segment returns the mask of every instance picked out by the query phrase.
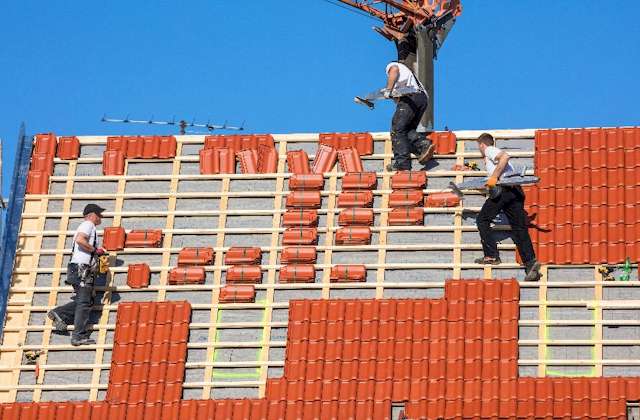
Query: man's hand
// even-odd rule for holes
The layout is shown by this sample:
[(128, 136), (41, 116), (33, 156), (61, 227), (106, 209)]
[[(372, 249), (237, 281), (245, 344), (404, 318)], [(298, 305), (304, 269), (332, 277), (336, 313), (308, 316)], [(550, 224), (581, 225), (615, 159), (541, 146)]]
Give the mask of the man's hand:
[(487, 188), (492, 188), (496, 186), (497, 184), (497, 177), (492, 176), (488, 178), (485, 184)]
[(105, 254), (107, 252), (102, 248), (97, 248), (95, 249), (95, 253), (97, 256), (101, 256)]
[(382, 93), (385, 99), (389, 99), (391, 98), (392, 90), (386, 88), (382, 90)]

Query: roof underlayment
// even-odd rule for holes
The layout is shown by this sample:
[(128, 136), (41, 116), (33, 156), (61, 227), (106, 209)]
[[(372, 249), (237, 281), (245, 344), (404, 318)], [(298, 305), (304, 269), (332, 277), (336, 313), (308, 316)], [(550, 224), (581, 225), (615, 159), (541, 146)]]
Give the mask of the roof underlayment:
[[(459, 207), (425, 208), (424, 226), (388, 226), (392, 173), (383, 170), (393, 157), (388, 133), (373, 133), (373, 154), (361, 156), (364, 171), (376, 171), (378, 184), (373, 193), (374, 221), (370, 245), (335, 245), (335, 233), (338, 228), (338, 202), (344, 174), (338, 164), (325, 174), (319, 213), (315, 282), (309, 283), (281, 283), (280, 277), (283, 228), (281, 224), (291, 174), (287, 172), (287, 151), (305, 149), (312, 163), (318, 147), (318, 134), (273, 135), (278, 156), (276, 173), (200, 175), (199, 152), (203, 147), (205, 136), (178, 136), (175, 159), (126, 159), (124, 176), (104, 176), (101, 168), (107, 137), (79, 137), (82, 152), (77, 160), (55, 159), (47, 194), (26, 196), (0, 357), (0, 402), (33, 401), (105, 400), (109, 381), (118, 307), (124, 302), (189, 301), (191, 311), (181, 399), (264, 398), (268, 380), (283, 377), (290, 299), (442, 299), (446, 279), (487, 279), (524, 278), (506, 227), (497, 226), (503, 265), (485, 268), (472, 262), (482, 254), (474, 217), (485, 198), (479, 194), (467, 194)], [(519, 377), (639, 376), (640, 320), (638, 309), (640, 290), (635, 269), (630, 282), (602, 282), (596, 264), (544, 265), (541, 282), (520, 283), (517, 367)], [(73, 232), (81, 220), (82, 208), (91, 201), (108, 209), (101, 227), (122, 226), (128, 231), (135, 229), (162, 229), (164, 236), (159, 248), (128, 248), (112, 253), (112, 269), (99, 287), (92, 319), (96, 345), (76, 348), (69, 345), (69, 337), (53, 334), (45, 312), (69, 299), (72, 290), (64, 281)], [(229, 247), (257, 247), (262, 247), (262, 282), (255, 285), (255, 303), (219, 303), (219, 289), (227, 283), (224, 256)], [(459, 182), (485, 173), (452, 170), (466, 161), (481, 160), (474, 140), (480, 131), (458, 131), (455, 154), (439, 154), (427, 166), (426, 195), (445, 191), (450, 181)], [(170, 285), (167, 279), (182, 247), (213, 247), (215, 258), (206, 268), (205, 284)], [(534, 169), (534, 130), (491, 131), (515, 162)], [(338, 264), (365, 264), (367, 274), (364, 282), (331, 282), (331, 268)], [(146, 262), (152, 271), (148, 288), (127, 287), (127, 265)], [(32, 350), (43, 351), (37, 366), (27, 363), (23, 353)]]

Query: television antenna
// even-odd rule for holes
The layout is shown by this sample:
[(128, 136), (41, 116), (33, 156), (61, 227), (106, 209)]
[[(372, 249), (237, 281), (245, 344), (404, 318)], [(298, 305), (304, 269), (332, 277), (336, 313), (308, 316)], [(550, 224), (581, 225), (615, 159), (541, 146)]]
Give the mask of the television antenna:
[(183, 135), (188, 133), (193, 134), (204, 134), (187, 130), (187, 128), (193, 127), (206, 129), (209, 133), (215, 130), (225, 130), (240, 131), (244, 130), (244, 122), (239, 126), (232, 126), (228, 125), (226, 120), (223, 125), (213, 124), (208, 121), (205, 123), (199, 123), (195, 121), (195, 119), (190, 122), (184, 119), (176, 120), (175, 117), (170, 121), (155, 120), (153, 116), (148, 120), (139, 120), (131, 119), (128, 115), (124, 118), (110, 118), (105, 115), (101, 118), (101, 122), (112, 123), (144, 124), (151, 125), (156, 125), (177, 126), (179, 129), (179, 134)]

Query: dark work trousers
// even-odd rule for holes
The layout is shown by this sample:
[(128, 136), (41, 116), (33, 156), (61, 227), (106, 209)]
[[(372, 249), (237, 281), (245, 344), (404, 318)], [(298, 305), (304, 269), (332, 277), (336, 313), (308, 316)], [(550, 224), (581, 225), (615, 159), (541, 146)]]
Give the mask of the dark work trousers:
[(392, 118), (391, 131), (391, 136), (396, 170), (411, 170), (411, 153), (419, 154), (424, 147), (425, 137), (419, 135), (416, 131), (422, 117), (428, 106), (428, 99), (425, 93), (417, 93), (400, 97), (397, 101), (396, 110)]
[(68, 272), (67, 278), (70, 279), (75, 293), (71, 301), (61, 306), (57, 307), (53, 310), (67, 325), (74, 324), (74, 329), (72, 336), (79, 339), (88, 337), (91, 333), (87, 330), (87, 326), (93, 302), (93, 289), (94, 283), (93, 274), (89, 274), (82, 279), (78, 278), (74, 282), (76, 273), (72, 273), (73, 267)]
[(535, 254), (527, 227), (527, 216), (524, 207), (525, 195), (520, 187), (502, 187), (502, 193), (494, 199), (488, 198), (482, 207), (479, 213), (476, 221), (480, 236), (485, 257), (499, 258), (499, 255), (496, 240), (492, 235), (490, 224), (500, 211), (504, 212), (510, 222), (512, 238), (517, 247), (519, 253), (524, 264), (528, 268), (532, 265), (535, 260)]

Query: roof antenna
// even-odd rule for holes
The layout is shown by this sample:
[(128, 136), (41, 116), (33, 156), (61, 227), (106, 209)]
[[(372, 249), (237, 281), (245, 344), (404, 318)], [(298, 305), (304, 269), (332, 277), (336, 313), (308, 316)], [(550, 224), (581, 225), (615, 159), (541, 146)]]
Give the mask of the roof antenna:
[[(179, 129), (179, 134), (183, 135), (187, 133), (187, 128), (193, 127), (204, 128), (210, 132), (216, 130), (225, 130), (240, 131), (244, 130), (244, 120), (241, 126), (228, 126), (226, 120), (223, 125), (210, 124), (208, 120), (206, 124), (196, 122), (195, 118), (189, 122), (185, 119), (176, 120), (174, 115), (171, 121), (154, 120), (153, 114), (149, 120), (136, 120), (130, 119), (128, 114), (125, 118), (110, 118), (105, 114), (101, 117), (101, 122), (112, 123), (128, 123), (154, 125), (170, 125), (168, 126), (178, 125)], [(190, 133), (194, 133), (191, 130)]]

